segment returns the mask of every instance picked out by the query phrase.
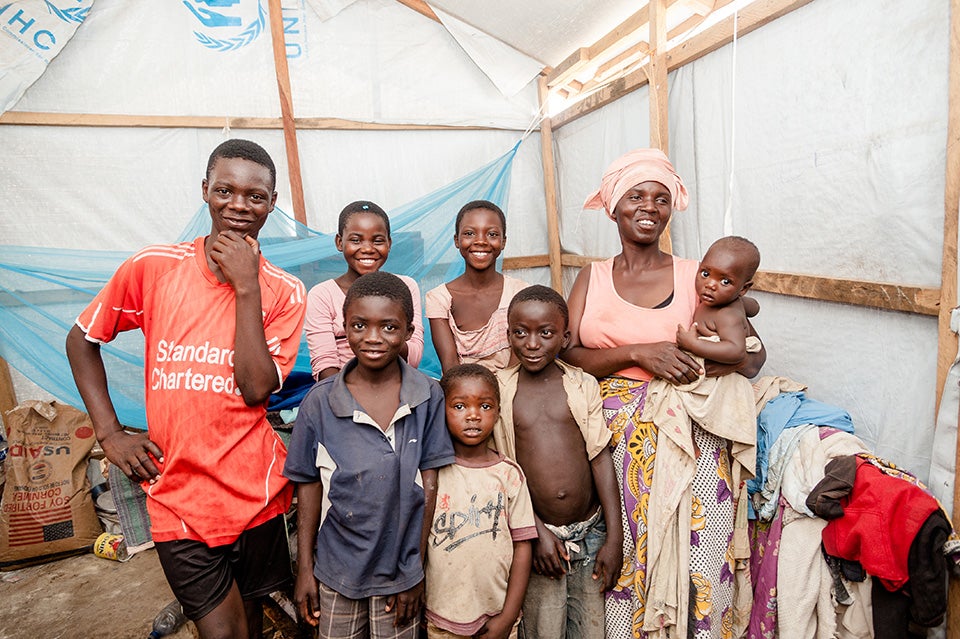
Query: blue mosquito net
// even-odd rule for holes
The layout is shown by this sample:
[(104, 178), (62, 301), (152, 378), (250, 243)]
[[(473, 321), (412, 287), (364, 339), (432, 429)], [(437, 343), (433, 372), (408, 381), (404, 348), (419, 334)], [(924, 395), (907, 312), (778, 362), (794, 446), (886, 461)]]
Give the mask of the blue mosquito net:
[[(57, 398), (81, 408), (83, 404), (73, 380), (64, 348), (65, 336), (79, 315), (130, 252), (70, 250), (4, 245), (0, 259), (0, 355), (27, 378)], [(512, 163), (520, 142), (509, 151), (488, 164), (431, 193), (390, 211), (393, 244), (385, 270), (410, 276), (419, 283), (422, 294), (463, 272), (463, 261), (452, 242), (456, 213), (463, 204), (474, 199), (487, 199), (506, 209)], [(262, 251), (268, 260), (300, 278), (308, 289), (319, 282), (342, 274), (346, 266), (334, 245), (334, 235), (316, 232), (276, 208), (259, 234)], [(112, 398), (121, 423), (135, 428), (147, 428), (144, 404), (143, 341), (139, 331), (128, 331), (102, 348)], [(309, 386), (310, 368), (306, 342), (302, 339), (295, 368), (280, 394), (271, 398), (271, 409), (295, 405)], [(187, 241), (210, 232), (210, 219), (206, 204), (201, 206), (176, 241)], [(425, 355), (419, 369), (438, 378), (440, 369), (425, 319)]]

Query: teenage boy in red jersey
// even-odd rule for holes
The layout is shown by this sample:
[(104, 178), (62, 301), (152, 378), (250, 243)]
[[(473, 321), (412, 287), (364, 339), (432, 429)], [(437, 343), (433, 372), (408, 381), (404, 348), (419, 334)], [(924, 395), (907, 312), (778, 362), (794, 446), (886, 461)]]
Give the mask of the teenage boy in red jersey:
[[(203, 639), (261, 636), (261, 597), (289, 583), (291, 577), (283, 516), (289, 507), (293, 488), (281, 474), (287, 451), (266, 420), (266, 402), (294, 365), (305, 309), (303, 283), (263, 259), (256, 239), (276, 201), (274, 164), (264, 148), (245, 140), (227, 140), (212, 152), (201, 188), (212, 218), (212, 232), (191, 242), (147, 247), (126, 261), (81, 315), (67, 336), (67, 351), (74, 377), (107, 458), (147, 491), (152, 533), (167, 580)], [(150, 431), (132, 435), (123, 430), (110, 399), (100, 345), (123, 331), (141, 329), (145, 338), (146, 411)]]

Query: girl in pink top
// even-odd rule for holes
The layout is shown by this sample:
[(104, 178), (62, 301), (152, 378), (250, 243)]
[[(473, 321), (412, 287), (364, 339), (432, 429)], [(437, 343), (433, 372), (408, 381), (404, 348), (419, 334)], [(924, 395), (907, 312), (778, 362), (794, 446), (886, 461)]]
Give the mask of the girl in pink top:
[(505, 215), (498, 206), (486, 200), (476, 200), (463, 206), (456, 217), (454, 242), (465, 262), (465, 272), (455, 279), (428, 292), (425, 301), (425, 312), (430, 323), (432, 338), (443, 372), (462, 363), (478, 363), (492, 370), (502, 369), (511, 363), (512, 354), (507, 339), (507, 307), (515, 294), (528, 286), (527, 282), (504, 275), (496, 270), (496, 261), (505, 246)]
[[(317, 284), (308, 293), (304, 325), (309, 351), (313, 376), (317, 381), (336, 374), (354, 355), (347, 342), (344, 327), (343, 308), (346, 292), (352, 283), (362, 275), (379, 270), (387, 260), (391, 246), (389, 217), (381, 207), (371, 201), (356, 201), (347, 205), (340, 214), (335, 242), (338, 250), (343, 253), (348, 270), (340, 276)], [(419, 287), (411, 277), (397, 275), (411, 290), (414, 306), (414, 333), (402, 348), (401, 354), (411, 366), (418, 366), (422, 357), (424, 340)]]

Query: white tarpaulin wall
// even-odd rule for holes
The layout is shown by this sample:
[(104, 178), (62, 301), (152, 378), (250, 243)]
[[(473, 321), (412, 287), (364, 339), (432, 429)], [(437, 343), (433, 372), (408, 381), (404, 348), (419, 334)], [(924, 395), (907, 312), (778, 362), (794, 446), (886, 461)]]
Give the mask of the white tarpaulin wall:
[[(537, 111), (535, 86), (509, 98), (503, 97), (442, 26), (391, 0), (368, 0), (353, 4), (325, 23), (306, 7), (296, 11), (300, 56), (288, 60), (297, 117), (338, 117), (372, 122), (452, 124), (511, 127), (517, 131), (300, 131), (298, 135), (308, 224), (321, 231), (333, 231), (338, 210), (354, 199), (373, 199), (388, 209), (425, 194), (509, 151)], [(217, 130), (1, 126), (0, 188), (11, 213), (0, 218), (0, 237), (7, 244), (132, 250), (148, 242), (175, 237), (200, 203), (200, 184), (208, 152), (226, 136)], [(280, 113), (268, 24), (253, 43), (233, 51), (215, 51), (198, 44), (194, 31), (201, 25), (186, 7), (161, 0), (98, 0), (69, 45), (16, 105), (17, 111), (107, 114), (278, 117)], [(523, 143), (514, 166), (516, 190), (510, 197), (511, 217), (528, 220), (530, 240), (511, 239), (507, 254), (545, 253), (542, 176), (537, 135)], [(264, 145), (278, 164), (278, 206), (292, 212), (282, 131), (237, 130), (231, 135), (250, 138)]]
[[(723, 232), (724, 211), (729, 193), (731, 125), (736, 129), (732, 231), (752, 239), (762, 252), (761, 270), (939, 288), (943, 216), (949, 13), (946, 1), (817, 0), (743, 37), (737, 43), (737, 66), (731, 69), (731, 44), (669, 75), (670, 155), (692, 195), (689, 210), (673, 215), (674, 252), (683, 257), (698, 258)], [(928, 479), (932, 452), (936, 378), (937, 320), (931, 317), (758, 293), (762, 311), (754, 322), (768, 349), (764, 374), (785, 375), (808, 385), (812, 397), (841, 406), (851, 412), (858, 435), (883, 456)], [(607, 256), (619, 251), (615, 227), (602, 213), (580, 211), (585, 196), (595, 188), (606, 164), (627, 149), (648, 144), (648, 88), (643, 88), (556, 131), (563, 248), (584, 255)], [(949, 508), (952, 502), (952, 447), (942, 456), (949, 458), (951, 485), (942, 478), (934, 489)], [(736, 113), (731, 112), (731, 84), (736, 79)]]
[[(691, 192), (691, 207), (674, 217), (674, 250), (695, 259), (723, 232), (724, 209), (731, 196), (733, 231), (754, 239), (764, 256), (761, 269), (937, 288), (940, 280), (946, 126), (949, 8), (947, 0), (817, 0), (739, 39), (735, 70), (729, 45), (669, 75), (670, 154)], [(338, 117), (371, 122), (458, 124), (509, 127), (518, 131), (298, 131), (308, 225), (329, 233), (343, 204), (364, 197), (392, 208), (458, 178), (510, 149), (538, 109), (534, 85), (505, 98), (442, 26), (390, 0), (357, 0), (324, 23), (304, 2), (283, 2), (292, 90), (296, 117)], [(132, 250), (148, 243), (173, 239), (198, 207), (205, 158), (225, 134), (215, 129), (0, 126), (0, 243), (21, 245)], [(14, 107), (16, 111), (274, 118), (280, 115), (269, 34), (255, 6), (232, 28), (204, 25), (186, 5), (162, 0), (98, 0), (66, 48)], [(934, 318), (758, 293), (763, 308), (755, 323), (769, 350), (765, 374), (786, 375), (809, 385), (812, 396), (850, 410), (858, 433), (879, 453), (927, 479), (933, 445), (937, 328)], [(563, 248), (570, 253), (611, 256), (619, 249), (614, 226), (602, 215), (579, 208), (609, 162), (628, 149), (649, 145), (647, 87), (555, 131)], [(537, 133), (522, 144), (512, 171), (507, 256), (546, 254), (543, 182)], [(263, 143), (278, 163), (279, 207), (292, 210), (282, 131), (234, 130), (232, 134)], [(948, 443), (933, 487), (949, 507), (952, 497), (952, 443)], [(18, 397), (35, 397), (38, 393), (18, 378)], [(522, 274), (529, 281), (546, 281), (544, 269)]]
[[(303, 3), (283, 15), (296, 22), (287, 35), (290, 72), (297, 117), (335, 117), (391, 123), (421, 123), (508, 127), (516, 130), (345, 131), (300, 130), (298, 136), (308, 226), (333, 233), (340, 208), (354, 199), (371, 199), (390, 209), (420, 197), (476, 169), (512, 148), (537, 111), (535, 85), (505, 98), (440, 25), (391, 0), (361, 0), (324, 23)], [(0, 126), (0, 195), (4, 203), (0, 224), (0, 242), (5, 244), (132, 251), (146, 244), (174, 240), (202, 202), (200, 185), (209, 151), (228, 136), (247, 137), (265, 146), (277, 164), (278, 207), (293, 213), (282, 131), (234, 129), (228, 134), (215, 129)], [(63, 52), (14, 107), (17, 111), (107, 114), (278, 117), (280, 112), (268, 23), (249, 45), (232, 51), (211, 50), (198, 43), (195, 33), (202, 25), (184, 5), (163, 0), (96, 0), (88, 18)], [(539, 135), (535, 133), (521, 145), (513, 165), (507, 255), (543, 254), (547, 252)], [(17, 374), (14, 382), (19, 399), (46, 396)], [(529, 281), (546, 282), (549, 276), (544, 271), (521, 273)], [(256, 11), (240, 20), (243, 28), (259, 19)], [(223, 42), (239, 35), (219, 35)]]

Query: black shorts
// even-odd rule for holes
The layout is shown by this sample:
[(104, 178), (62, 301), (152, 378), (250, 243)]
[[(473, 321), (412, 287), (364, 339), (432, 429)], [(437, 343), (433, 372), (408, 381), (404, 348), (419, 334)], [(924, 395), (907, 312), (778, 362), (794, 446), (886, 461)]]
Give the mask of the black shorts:
[(243, 600), (256, 599), (292, 584), (292, 573), (284, 517), (280, 515), (270, 521), (243, 532), (233, 544), (214, 547), (192, 540), (177, 540), (155, 544), (163, 571), (174, 594), (181, 604), (187, 618), (196, 621), (215, 609), (226, 597), (235, 581)]

